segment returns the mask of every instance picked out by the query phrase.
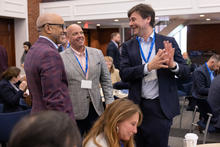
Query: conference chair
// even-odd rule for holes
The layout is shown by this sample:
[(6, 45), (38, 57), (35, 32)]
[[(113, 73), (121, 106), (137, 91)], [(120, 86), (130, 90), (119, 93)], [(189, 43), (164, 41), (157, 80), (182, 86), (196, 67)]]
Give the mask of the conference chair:
[(0, 113), (0, 142), (2, 145), (2, 147), (6, 147), (6, 143), (9, 141), (10, 135), (12, 130), (15, 125), (21, 118), (30, 113), (31, 109), (27, 109), (29, 110), (15, 112), (5, 113)]
[[(205, 99), (197, 99), (196, 102), (197, 100), (197, 105), (194, 111), (194, 113), (193, 120), (191, 125), (190, 132), (194, 131), (193, 130), (193, 126), (198, 126), (200, 133), (204, 133), (203, 140), (203, 144), (205, 144), (206, 140), (206, 139), (208, 132), (215, 132), (215, 128), (213, 124), (216, 122), (215, 118), (213, 118), (213, 113), (211, 108), (207, 100)], [(196, 110), (197, 108), (200, 114), (200, 120), (196, 123), (194, 122), (196, 113)]]

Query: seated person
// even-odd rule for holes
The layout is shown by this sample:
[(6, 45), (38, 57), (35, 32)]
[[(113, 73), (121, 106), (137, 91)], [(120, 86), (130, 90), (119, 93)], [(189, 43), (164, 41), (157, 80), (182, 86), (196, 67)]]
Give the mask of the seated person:
[(213, 115), (215, 116), (213, 116), (216, 120), (216, 124), (215, 122), (214, 126), (219, 133), (220, 131), (220, 83), (219, 85), (220, 81), (220, 75), (217, 76), (217, 78), (216, 76), (212, 82), (211, 87), (210, 87), (207, 101), (209, 102), (211, 109), (212, 107)]
[(105, 56), (104, 58), (106, 62), (108, 69), (111, 75), (112, 85), (113, 83), (113, 88), (116, 89), (120, 90), (123, 89), (129, 89), (129, 84), (121, 81), (120, 75), (119, 74), (119, 70), (114, 67), (113, 61), (112, 57), (108, 56)]
[(107, 65), (109, 71), (111, 75), (112, 84), (116, 83), (117, 82), (121, 81), (121, 79), (119, 75), (119, 70), (115, 68), (113, 64), (113, 60), (112, 57), (108, 56), (105, 56), (104, 58)]
[(11, 134), (9, 142), (8, 147), (81, 147), (81, 137), (75, 121), (73, 122), (71, 118), (66, 114), (62, 112), (56, 111), (44, 111), (33, 114), (34, 115), (25, 116), (22, 120), (17, 123)]
[(27, 82), (25, 81), (20, 82), (20, 69), (12, 66), (13, 67), (9, 67), (6, 71), (3, 72), (1, 76), (0, 87), (0, 104), (1, 102), (4, 106), (3, 112), (11, 112), (20, 111), (24, 109), (23, 107), (19, 105), (20, 101), (20, 99), (25, 97), (28, 96), (24, 93), (26, 90), (27, 86)]
[(138, 105), (135, 104), (131, 101), (127, 99), (120, 99), (116, 100), (108, 106), (104, 112), (100, 117), (95, 123), (90, 131), (85, 138), (83, 142), (83, 147), (100, 147), (98, 146), (107, 147), (121, 147), (119, 146), (128, 147), (134, 147), (134, 142), (133, 137), (137, 132), (137, 126), (141, 125), (142, 119), (142, 113)]

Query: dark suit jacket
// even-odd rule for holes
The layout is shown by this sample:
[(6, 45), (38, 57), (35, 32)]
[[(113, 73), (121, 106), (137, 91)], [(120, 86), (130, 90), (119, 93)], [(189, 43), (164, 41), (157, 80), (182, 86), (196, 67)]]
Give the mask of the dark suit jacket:
[(63, 63), (61, 57), (58, 52), (58, 51), (52, 43), (46, 39), (40, 37), (36, 42), (31, 48), (26, 56), (25, 61), (24, 67), (27, 79), (28, 87), (33, 100), (32, 105), (32, 113), (45, 110), (53, 110), (62, 111), (68, 113), (71, 118), (74, 118), (73, 113), (72, 105), (68, 91), (68, 85)]
[(208, 96), (209, 89), (211, 84), (211, 81), (209, 73), (207, 68), (205, 64), (203, 64), (203, 65), (197, 68), (193, 73), (193, 80), (192, 95), (193, 97), (201, 99), (206, 99)]
[[(134, 101), (134, 102), (138, 104), (141, 102), (141, 98), (142, 80), (144, 77), (144, 64), (142, 64), (142, 58), (141, 58), (139, 45), (137, 40), (135, 38), (125, 42), (122, 46), (122, 50), (120, 66), (121, 67), (120, 74), (121, 77), (123, 81), (128, 82), (130, 83), (129, 94), (128, 98)], [(173, 72), (169, 69), (160, 69), (156, 71), (158, 72), (157, 73), (159, 85), (159, 93), (160, 105), (166, 117), (170, 119), (179, 114), (179, 101), (177, 93), (177, 88), (176, 84), (175, 73)], [(175, 52), (174, 59), (178, 64), (179, 65), (179, 69), (178, 76), (184, 76), (188, 74), (189, 73), (189, 69), (187, 65), (182, 57), (181, 52), (174, 38), (172, 38), (156, 34), (155, 43), (156, 53), (159, 49), (163, 49), (164, 47), (163, 40), (167, 40), (172, 43), (173, 47), (175, 48)]]
[(120, 65), (120, 53), (118, 47), (114, 44), (115, 43), (111, 41), (108, 45), (107, 50), (107, 56), (111, 56), (113, 59), (113, 63), (115, 67), (115, 68), (119, 69)]
[(6, 49), (4, 47), (0, 45), (0, 74), (8, 68), (8, 58)]
[(24, 97), (23, 96), (23, 92), (22, 90), (16, 91), (16, 89), (14, 89), (12, 85), (6, 80), (4, 79), (0, 81), (0, 103), (4, 104), (4, 108), (3, 112), (13, 112), (22, 110), (22, 109), (19, 105), (20, 98)]
[(215, 127), (220, 128), (220, 83), (219, 85), (220, 81), (220, 75), (217, 76), (217, 78), (216, 76), (212, 82), (209, 92), (208, 97), (208, 101), (211, 107), (214, 114), (214, 117), (217, 118), (217, 122), (215, 126)]

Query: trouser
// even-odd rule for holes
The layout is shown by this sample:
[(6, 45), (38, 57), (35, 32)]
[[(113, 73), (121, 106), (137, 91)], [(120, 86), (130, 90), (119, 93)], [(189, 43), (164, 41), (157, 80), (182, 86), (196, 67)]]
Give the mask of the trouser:
[(78, 127), (80, 131), (81, 135), (82, 136), (90, 130), (94, 123), (98, 118), (99, 117), (95, 110), (93, 105), (91, 101), (90, 103), (89, 109), (89, 113), (88, 116), (84, 119), (80, 120), (76, 120)]
[(138, 131), (135, 137), (136, 145), (136, 147), (167, 147), (168, 145), (168, 141), (170, 129), (172, 123), (172, 119), (167, 119), (161, 109), (160, 104), (159, 98), (158, 98), (151, 100), (146, 99), (142, 98), (142, 103), (141, 101), (140, 107), (143, 113), (143, 121), (141, 125), (138, 129)]

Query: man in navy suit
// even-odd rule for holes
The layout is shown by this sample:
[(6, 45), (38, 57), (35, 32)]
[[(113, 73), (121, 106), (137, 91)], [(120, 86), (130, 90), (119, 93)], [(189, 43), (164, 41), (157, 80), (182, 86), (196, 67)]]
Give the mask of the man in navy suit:
[(120, 34), (117, 32), (115, 32), (111, 34), (111, 41), (108, 45), (107, 50), (107, 56), (111, 56), (113, 59), (113, 63), (115, 67), (115, 68), (119, 69), (120, 65), (120, 54), (118, 46), (120, 42)]
[(26, 57), (24, 67), (27, 79), (28, 86), (30, 93), (32, 97), (32, 114), (41, 111), (50, 110), (61, 111), (67, 113), (74, 121), (74, 117), (72, 105), (69, 94), (68, 89), (68, 84), (66, 74), (64, 69), (64, 65), (58, 51), (58, 47), (59, 46), (55, 45), (59, 43), (59, 36), (63, 34), (64, 28), (64, 21), (61, 16), (56, 14), (46, 13), (39, 16), (37, 20), (37, 28), (40, 34), (39, 38), (31, 48)]
[(213, 73), (218, 70), (220, 66), (220, 55), (215, 54), (210, 57), (210, 58), (206, 63), (196, 69), (193, 73), (193, 83), (192, 92), (192, 96), (197, 99), (207, 99), (211, 82), (214, 78), (215, 74)]
[(149, 5), (144, 4), (140, 4), (135, 6), (128, 11), (129, 24), (133, 32), (136, 37), (126, 42), (122, 45), (122, 49), (120, 65), (120, 75), (123, 81), (128, 82), (130, 85), (128, 98), (132, 100), (139, 105), (143, 113), (143, 120), (142, 125), (138, 128), (138, 132), (135, 138), (137, 147), (167, 147), (170, 128), (172, 123), (172, 118), (179, 114), (179, 102), (177, 92), (177, 88), (175, 76), (180, 77), (186, 76), (189, 72), (189, 68), (182, 57), (181, 52), (174, 38), (163, 36), (154, 32), (155, 12)]

